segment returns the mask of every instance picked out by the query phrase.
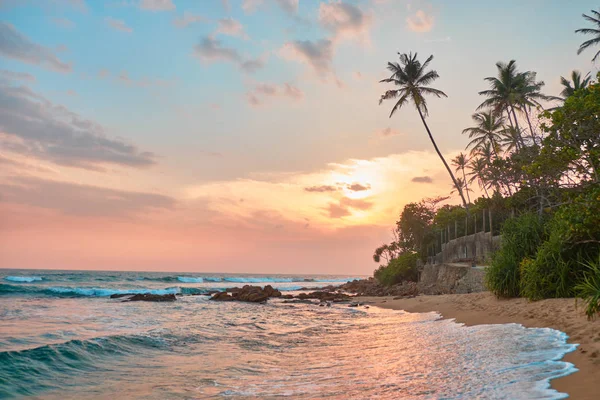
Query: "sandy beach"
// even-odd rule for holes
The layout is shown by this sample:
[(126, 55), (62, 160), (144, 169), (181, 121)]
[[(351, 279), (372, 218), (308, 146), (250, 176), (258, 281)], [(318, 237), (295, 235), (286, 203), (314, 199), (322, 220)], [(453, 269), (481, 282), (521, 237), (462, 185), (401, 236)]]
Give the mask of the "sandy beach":
[(597, 400), (600, 395), (600, 318), (589, 322), (583, 312), (583, 303), (577, 304), (575, 299), (550, 299), (534, 302), (521, 299), (498, 300), (489, 292), (478, 293), (430, 296), (419, 296), (415, 298), (395, 300), (391, 297), (363, 297), (361, 300), (380, 307), (411, 312), (438, 312), (445, 318), (452, 318), (461, 323), (468, 325), (512, 323), (519, 323), (526, 327), (547, 327), (563, 331), (570, 336), (569, 342), (580, 344), (576, 351), (566, 355), (564, 360), (575, 364), (579, 372), (552, 381), (552, 387), (561, 392), (568, 393), (572, 399)]

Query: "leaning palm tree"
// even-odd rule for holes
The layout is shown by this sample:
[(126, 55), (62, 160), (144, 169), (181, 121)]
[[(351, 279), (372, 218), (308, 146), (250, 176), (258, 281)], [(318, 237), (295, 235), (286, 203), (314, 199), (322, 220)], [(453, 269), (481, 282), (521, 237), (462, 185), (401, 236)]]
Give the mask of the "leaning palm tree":
[(504, 128), (505, 119), (502, 115), (498, 115), (489, 110), (485, 112), (479, 112), (472, 115), (472, 119), (477, 124), (473, 127), (467, 128), (462, 131), (463, 134), (469, 134), (469, 138), (473, 139), (467, 144), (466, 149), (471, 148), (471, 155), (477, 153), (478, 149), (482, 147), (487, 143), (491, 144), (495, 157), (498, 157), (497, 150), (499, 141), (501, 137), (500, 133)]
[(581, 89), (585, 89), (589, 84), (591, 80), (591, 77), (589, 73), (582, 79), (581, 73), (575, 69), (571, 74), (571, 81), (561, 76), (561, 83), (564, 87), (560, 94), (564, 99), (573, 95), (577, 90)]
[(471, 203), (470, 199), (469, 190), (466, 177), (465, 169), (467, 165), (468, 161), (467, 156), (461, 152), (455, 158), (451, 160), (452, 164), (456, 167), (454, 172), (462, 172), (462, 180), (465, 191), (467, 195), (467, 200), (469, 204)]
[[(600, 12), (591, 9), (592, 16), (582, 14), (583, 18), (595, 25), (595, 29), (593, 28), (586, 28), (578, 29), (574, 32), (581, 33), (587, 35), (593, 35), (593, 38), (582, 43), (578, 49), (577, 54), (581, 54), (583, 51), (592, 46), (600, 44)], [(592, 60), (594, 62), (600, 55), (600, 50), (595, 55)]]
[(411, 100), (418, 112), (436, 152), (442, 161), (461, 197), (464, 206), (468, 210), (468, 204), (465, 199), (462, 189), (449, 166), (438, 147), (427, 124), (425, 119), (428, 115), (428, 110), (425, 95), (433, 95), (439, 98), (448, 96), (443, 91), (427, 86), (439, 77), (438, 73), (434, 70), (427, 71), (426, 68), (432, 60), (434, 56), (430, 56), (423, 64), (417, 59), (417, 53), (413, 54), (412, 52), (408, 54), (404, 53), (399, 53), (400, 63), (396, 62), (388, 62), (387, 68), (392, 74), (389, 78), (381, 80), (380, 83), (392, 83), (397, 87), (396, 89), (388, 90), (380, 97), (379, 105), (385, 100), (398, 99), (389, 114), (390, 119), (395, 112), (404, 106)]

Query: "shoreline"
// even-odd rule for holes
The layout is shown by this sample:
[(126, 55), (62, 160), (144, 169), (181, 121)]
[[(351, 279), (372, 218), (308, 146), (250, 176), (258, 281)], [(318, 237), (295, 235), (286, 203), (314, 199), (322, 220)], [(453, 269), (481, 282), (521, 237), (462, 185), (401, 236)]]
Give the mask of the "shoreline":
[(384, 297), (360, 297), (355, 299), (373, 306), (410, 312), (436, 312), (446, 319), (453, 319), (468, 326), (475, 325), (517, 323), (529, 328), (551, 328), (564, 332), (569, 336), (568, 343), (580, 344), (576, 350), (565, 355), (562, 360), (574, 364), (579, 371), (569, 375), (551, 380), (551, 387), (560, 392), (568, 394), (570, 399), (594, 400), (598, 398), (600, 377), (600, 318), (589, 322), (584, 314), (582, 304), (576, 305), (576, 299), (549, 299), (533, 302), (521, 298), (511, 299), (497, 299), (489, 292), (441, 295), (427, 295), (394, 300), (392, 296)]

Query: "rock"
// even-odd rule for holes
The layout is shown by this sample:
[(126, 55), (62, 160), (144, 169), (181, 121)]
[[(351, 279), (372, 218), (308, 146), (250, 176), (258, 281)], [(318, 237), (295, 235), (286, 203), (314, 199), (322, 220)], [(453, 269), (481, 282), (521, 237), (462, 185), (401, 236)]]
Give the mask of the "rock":
[(302, 300), (310, 299), (316, 299), (322, 302), (329, 301), (337, 302), (341, 302), (348, 301), (351, 297), (345, 294), (333, 292), (315, 291), (316, 292), (305, 293), (301, 293), (295, 297)]
[(110, 295), (110, 297), (111, 299), (118, 298), (133, 296), (135, 294), (131, 293), (126, 293), (124, 294), (114, 294)]
[(233, 288), (228, 288), (223, 292), (215, 293), (210, 300), (221, 301), (239, 301), (257, 303), (263, 303), (272, 297), (282, 297), (281, 292), (270, 285), (268, 285), (263, 288), (259, 286), (246, 285), (241, 288), (237, 287)]
[(129, 302), (134, 301), (139, 301), (160, 302), (169, 302), (176, 301), (176, 296), (173, 294), (165, 294), (161, 295), (157, 294), (145, 293), (143, 294), (135, 294), (131, 297), (125, 301)]
[(231, 295), (226, 292), (218, 292), (214, 294), (213, 294), (211, 298), (208, 300), (221, 301), (233, 301), (234, 299)]

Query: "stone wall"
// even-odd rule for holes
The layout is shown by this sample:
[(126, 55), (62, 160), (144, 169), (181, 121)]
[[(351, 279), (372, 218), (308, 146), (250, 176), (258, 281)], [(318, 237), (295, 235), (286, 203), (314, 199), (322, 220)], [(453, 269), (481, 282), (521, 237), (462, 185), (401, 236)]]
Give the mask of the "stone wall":
[(466, 265), (456, 264), (440, 264), (434, 265), (428, 264), (422, 267), (419, 279), (418, 287), (420, 293), (428, 294), (465, 293), (480, 292), (486, 290), (484, 283), (485, 270), (481, 268), (474, 268)]
[(475, 234), (458, 238), (451, 240), (447, 243), (442, 244), (442, 251), (438, 253), (434, 256), (429, 258), (428, 264), (439, 264), (451, 262), (469, 261), (470, 262), (481, 263), (486, 260), (493, 251), (497, 250), (500, 244), (501, 236), (492, 236), (490, 232), (480, 232)]

